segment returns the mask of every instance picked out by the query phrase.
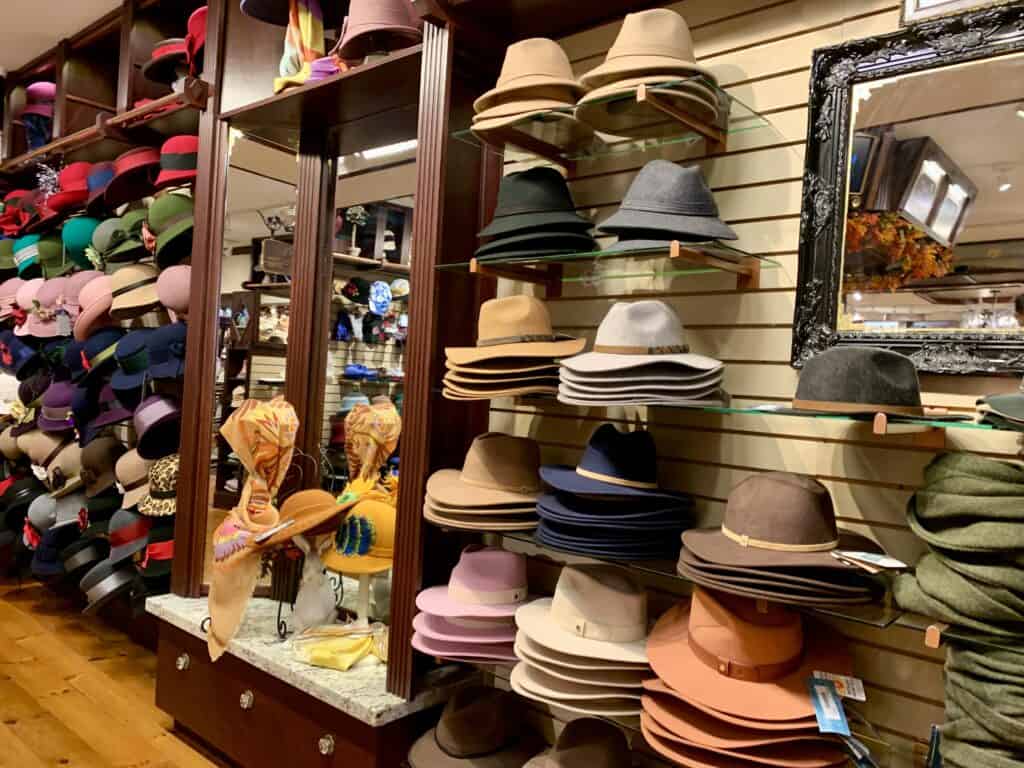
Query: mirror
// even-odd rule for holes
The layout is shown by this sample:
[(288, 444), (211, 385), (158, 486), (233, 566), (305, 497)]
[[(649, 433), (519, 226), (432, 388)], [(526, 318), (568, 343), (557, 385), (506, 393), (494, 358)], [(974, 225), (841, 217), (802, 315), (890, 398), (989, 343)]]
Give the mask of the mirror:
[(923, 28), (825, 50), (816, 55), (811, 138), (808, 153), (796, 321), (794, 325), (794, 362), (798, 363), (830, 344), (861, 344), (886, 347), (912, 356), (920, 370), (940, 372), (1020, 372), (1024, 365), (1024, 52), (1005, 52), (1024, 45), (1013, 25), (1022, 14), (1019, 8), (985, 14), (985, 33), (965, 35), (983, 21), (979, 14), (960, 17), (944, 28)]

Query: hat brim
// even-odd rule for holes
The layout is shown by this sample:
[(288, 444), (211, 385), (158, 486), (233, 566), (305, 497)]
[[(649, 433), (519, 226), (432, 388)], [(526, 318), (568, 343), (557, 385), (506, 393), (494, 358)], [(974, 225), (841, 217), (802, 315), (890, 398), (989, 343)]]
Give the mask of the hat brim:
[(494, 104), (486, 109), (474, 114), (472, 121), (472, 126), (492, 121), (503, 121), (510, 118), (516, 121), (525, 119), (531, 116), (536, 116), (538, 120), (557, 120), (561, 117), (572, 117), (572, 112), (577, 100), (570, 95), (570, 91), (560, 85), (549, 89), (531, 89), (522, 93), (520, 98), (511, 98)]
[(530, 670), (534, 669), (521, 662), (513, 668), (510, 678), (510, 684), (514, 692), (526, 698), (546, 704), (562, 708), (571, 712), (585, 715), (603, 717), (634, 717), (640, 714), (641, 709), (639, 701), (626, 697), (604, 697), (586, 700), (558, 698), (542, 693), (546, 690), (537, 685)]
[(113, 300), (107, 294), (83, 309), (74, 323), (73, 332), (75, 340), (85, 342), (97, 328), (116, 326), (117, 324), (110, 316), (109, 311)]
[(519, 608), (516, 613), (516, 623), (521, 631), (537, 644), (558, 652), (597, 659), (638, 664), (648, 662), (646, 638), (630, 642), (609, 642), (580, 637), (561, 628), (550, 618), (552, 598), (541, 598)]
[(138, 261), (149, 253), (141, 241), (130, 238), (116, 247), (108, 253), (104, 255), (104, 260), (113, 263), (122, 263)]
[(687, 706), (704, 713), (725, 724), (735, 725), (750, 731), (769, 733), (773, 732), (812, 729), (817, 732), (817, 722), (815, 716), (779, 721), (742, 717), (712, 708), (695, 701), (691, 701), (669, 686), (663, 680), (656, 678), (644, 680), (643, 687), (645, 691), (656, 696), (662, 697), (681, 702)]
[(123, 570), (110, 575), (104, 581), (110, 580), (109, 586), (83, 609), (83, 614), (92, 615), (97, 613), (105, 606), (116, 599), (132, 590), (137, 581), (137, 575)]
[(86, 441), (89, 442), (97, 436), (99, 431), (105, 427), (124, 422), (132, 418), (132, 411), (122, 407), (115, 407), (102, 414), (86, 424), (86, 432), (91, 433)]
[(440, 527), (459, 530), (480, 531), (524, 531), (531, 530), (537, 526), (537, 520), (535, 516), (519, 521), (509, 517), (488, 518), (480, 514), (462, 515), (440, 512), (425, 505), (423, 513), (426, 520)]
[(595, 669), (584, 670), (561, 666), (545, 660), (535, 655), (518, 640), (514, 646), (515, 653), (522, 661), (552, 677), (572, 683), (583, 684), (598, 684), (612, 688), (640, 689), (643, 681), (651, 677), (650, 668), (642, 667), (631, 670), (621, 670), (602, 667)]
[(696, 584), (721, 592), (761, 600), (765, 600), (801, 606), (822, 608), (836, 606), (849, 606), (862, 605), (875, 602), (884, 590), (880, 589), (874, 593), (869, 592), (856, 596), (831, 592), (826, 589), (798, 588), (788, 584), (780, 586), (771, 581), (770, 575), (763, 578), (753, 575), (748, 578), (717, 578), (709, 577), (682, 562), (677, 562), (677, 573)]
[(150, 162), (134, 167), (114, 176), (104, 191), (104, 200), (108, 208), (114, 209), (126, 203), (138, 200), (153, 194), (155, 190), (154, 181), (159, 164), (158, 158), (155, 162)]
[(129, 320), (143, 315), (160, 306), (156, 288), (155, 279), (153, 282), (113, 298), (109, 312), (111, 318), (115, 321)]
[(144, 77), (150, 81), (162, 84), (173, 84), (178, 78), (177, 69), (188, 69), (188, 55), (186, 49), (167, 53), (156, 58), (152, 58), (144, 64), (141, 71)]
[(176, 452), (180, 443), (181, 421), (179, 412), (175, 411), (154, 423), (142, 434), (138, 437), (136, 449), (141, 458), (153, 461)]
[(475, 514), (484, 515), (523, 515), (533, 513), (537, 505), (533, 503), (510, 505), (498, 505), (483, 507), (455, 507), (442, 504), (426, 493), (425, 500), (426, 505), (436, 512), (460, 515), (471, 515)]
[(617, 229), (630, 230), (644, 230), (650, 232), (664, 232), (666, 236), (674, 239), (699, 237), (714, 240), (735, 240), (739, 238), (729, 225), (716, 216), (697, 216), (639, 210), (621, 207), (613, 215), (598, 225), (598, 231), (615, 234)]
[(149, 368), (149, 376), (153, 379), (177, 379), (183, 377), (185, 372), (185, 365), (184, 360), (177, 358), (173, 358), (165, 362), (154, 364)]
[(804, 647), (800, 666), (793, 671), (766, 684), (724, 676), (700, 660), (688, 644), (688, 606), (677, 604), (661, 617), (652, 631), (647, 644), (651, 665), (656, 675), (685, 700), (699, 702), (705, 707), (747, 718), (775, 721), (790, 721), (813, 716), (815, 711), (805, 682), (816, 671), (847, 675), (852, 674), (853, 664), (844, 641), (827, 625), (812, 623), (804, 616)]
[(82, 190), (64, 190), (56, 192), (47, 199), (47, 205), (53, 210), (62, 213), (70, 213), (75, 209), (82, 206), (87, 202), (89, 195), (87, 188)]
[(596, 515), (586, 515), (573, 512), (564, 514), (539, 504), (536, 513), (542, 522), (554, 524), (563, 528), (575, 526), (585, 530), (588, 534), (614, 536), (614, 531), (660, 535), (664, 533), (678, 533), (692, 524), (692, 512), (688, 510), (681, 510), (677, 513), (651, 515), (643, 517), (633, 516), (620, 519), (615, 517)]
[(558, 371), (556, 367), (551, 367), (545, 376), (527, 375), (504, 377), (479, 377), (453, 371), (447, 372), (443, 378), (444, 383), (468, 389), (480, 390), (493, 389), (508, 389), (523, 385), (538, 385), (550, 387), (557, 387), (558, 381)]
[(1015, 393), (1013, 394), (993, 395), (982, 399), (979, 403), (988, 405), (991, 411), (1007, 420), (1024, 422), (1024, 393)]
[(447, 359), (444, 367), (449, 371), (483, 377), (506, 377), (510, 375), (532, 373), (559, 376), (559, 367), (556, 361), (545, 362), (528, 358), (518, 359), (505, 359), (492, 361), (484, 365), (458, 365)]
[(138, 502), (138, 512), (149, 517), (167, 517), (175, 514), (177, 509), (177, 502), (176, 498), (166, 499), (154, 499), (151, 495), (147, 494)]
[(121, 545), (112, 548), (106, 562), (114, 564), (127, 560), (147, 546), (148, 542), (148, 534), (139, 538)]
[(654, 488), (640, 488), (593, 479), (577, 473), (575, 467), (564, 465), (542, 465), (540, 469), (540, 477), (546, 484), (561, 492), (576, 495), (623, 497), (648, 500), (663, 500), (673, 503), (689, 503), (690, 497), (686, 494)]
[(359, 556), (345, 556), (338, 553), (332, 548), (322, 558), (324, 565), (328, 568), (339, 573), (354, 575), (371, 575), (383, 572), (393, 568), (393, 559), (369, 555)]
[(194, 218), (190, 216), (175, 223), (159, 234), (156, 239), (156, 263), (162, 269), (175, 265), (186, 259), (191, 257), (193, 240)]
[(122, 501), (122, 508), (126, 509), (130, 509), (138, 506), (142, 499), (149, 495), (149, 483), (143, 485), (125, 492)]
[(708, 68), (698, 64), (667, 56), (647, 55), (634, 55), (630, 56), (618, 56), (609, 59), (580, 77), (581, 82), (587, 89), (597, 89), (628, 78), (642, 76), (655, 72), (661, 75), (677, 75), (680, 79), (702, 76), (717, 85), (717, 76)]
[(582, 533), (577, 536), (566, 535), (553, 531), (550, 523), (542, 520), (535, 535), (536, 542), (545, 547), (569, 553), (609, 560), (622, 561), (659, 560), (672, 561), (678, 553), (678, 547), (659, 534), (653, 534), (645, 541), (621, 542), (613, 538), (598, 539), (587, 533)]
[(570, 96), (577, 99), (585, 93), (587, 89), (577, 80), (542, 74), (520, 76), (514, 80), (514, 85), (496, 86), (475, 99), (473, 103), (474, 113), (478, 115), (490, 110), (500, 103), (505, 103), (518, 97), (528, 96), (542, 89), (554, 87), (559, 88), (568, 88)]
[(355, 504), (349, 504), (315, 509), (311, 511), (306, 511), (299, 516), (282, 515), (278, 523), (293, 521), (289, 526), (276, 533), (263, 542), (259, 542), (256, 546), (260, 548), (271, 548), (289, 541), (294, 537), (313, 531), (344, 515)]
[(574, 670), (611, 672), (615, 671), (626, 672), (644, 676), (645, 680), (651, 677), (652, 673), (646, 661), (639, 663), (629, 663), (614, 661), (601, 660), (559, 652), (541, 645), (532, 640), (520, 629), (517, 633), (515, 645), (526, 650), (530, 656), (548, 664), (553, 664), (559, 667)]
[[(832, 557), (829, 551), (809, 552), (789, 552), (742, 545), (725, 536), (720, 528), (708, 529), (694, 529), (685, 532), (682, 537), (684, 546), (699, 559), (720, 565), (756, 568), (791, 567), (810, 567), (849, 572), (857, 570)], [(836, 549), (843, 550), (864, 551), (884, 554), (883, 550), (872, 540), (859, 534), (840, 529)]]
[(546, 230), (532, 233), (511, 235), (493, 239), (478, 248), (474, 253), (476, 257), (511, 255), (527, 251), (531, 252), (553, 250), (566, 253), (588, 252), (596, 250), (596, 243), (590, 235), (574, 231)]
[(675, 385), (660, 383), (650, 383), (640, 378), (635, 385), (597, 385), (563, 381), (560, 388), (565, 394), (584, 399), (592, 397), (629, 397), (694, 399), (701, 400), (714, 398), (721, 386), (721, 378), (713, 378), (694, 384), (684, 384)]
[(416, 606), (420, 611), (439, 617), (453, 619), (465, 618), (476, 619), (502, 619), (513, 618), (521, 603), (483, 605), (485, 604), (473, 604), (456, 601), (450, 598), (447, 586), (437, 586), (421, 591), (416, 598)]
[(414, 630), (427, 640), (479, 644), (479, 645), (500, 644), (508, 645), (514, 641), (516, 629), (513, 623), (502, 624), (497, 623), (492, 627), (472, 626), (461, 626), (444, 618), (420, 612), (414, 617), (413, 624)]
[[(848, 569), (848, 574), (831, 569), (821, 571), (811, 568), (797, 568), (775, 567), (762, 573), (779, 586), (791, 586), (804, 589), (827, 589), (834, 592), (854, 595), (870, 589), (871, 577), (865, 572), (852, 568)], [(680, 562), (713, 579), (735, 577), (748, 578), (752, 576), (759, 576), (758, 572), (746, 567), (714, 564), (700, 559), (684, 546), (680, 552)]]
[(134, 390), (142, 387), (147, 377), (147, 371), (143, 371), (132, 373), (128, 373), (120, 368), (111, 375), (110, 383), (112, 388), (116, 390)]
[(589, 352), (559, 361), (561, 365), (571, 371), (578, 374), (598, 373), (636, 369), (629, 372), (633, 376), (642, 376), (644, 367), (652, 365), (664, 366), (669, 365), (688, 370), (680, 370), (677, 374), (677, 381), (689, 374), (698, 377), (710, 371), (715, 371), (725, 367), (722, 362), (713, 358), (693, 353), (655, 354), (617, 354), (601, 352)]
[(489, 346), (465, 347), (449, 347), (445, 349), (446, 359), (455, 365), (470, 366), (476, 363), (505, 358), (538, 358), (555, 359), (577, 355), (586, 347), (586, 339), (566, 338), (562, 340), (547, 342), (521, 342)]
[(467, 642), (446, 642), (428, 638), (417, 632), (413, 634), (412, 642), (413, 648), (423, 653), (434, 657), (471, 659), (479, 661), (504, 662), (516, 662), (512, 642), (505, 643), (483, 644)]
[(594, 223), (574, 211), (562, 210), (555, 211), (549, 210), (543, 210), (495, 217), (487, 226), (478, 233), (478, 237), (490, 237), (517, 232), (524, 232), (547, 228), (554, 228), (563, 226), (592, 228)]
[(705, 398), (668, 396), (655, 393), (624, 395), (606, 395), (600, 396), (575, 394), (569, 389), (560, 389), (557, 396), (558, 401), (563, 404), (583, 407), (644, 406), (682, 408), (717, 408), (725, 406), (725, 396), (718, 390), (711, 392)]
[(499, 397), (514, 397), (530, 395), (541, 396), (553, 396), (557, 394), (557, 387), (553, 385), (541, 384), (512, 387), (489, 388), (461, 386), (446, 382), (442, 394), (452, 399), (474, 400), (481, 399), (491, 399)]
[(605, 685), (600, 682), (600, 673), (595, 674), (594, 679), (589, 682), (581, 683), (567, 680), (550, 674), (528, 662), (522, 661), (516, 667), (522, 667), (520, 683), (528, 690), (543, 698), (562, 701), (570, 701), (586, 702), (608, 698), (636, 700), (636, 709), (640, 709), (641, 691), (639, 686), (626, 687)]
[(155, 189), (162, 189), (177, 186), (181, 186), (194, 181), (198, 175), (197, 170), (165, 170), (160, 171), (155, 182)]
[(109, 469), (96, 476), (92, 482), (85, 485), (85, 494), (86, 498), (90, 499), (95, 497), (114, 486), (116, 481), (113, 470)]
[(434, 472), (427, 480), (426, 491), (429, 498), (435, 500), (446, 507), (457, 508), (474, 508), (496, 506), (526, 506), (535, 504), (540, 491), (535, 494), (511, 492), (499, 489), (485, 488), (464, 482), (461, 478), (461, 471), (454, 469), (445, 469)]
[[(655, 363), (621, 371), (598, 371), (578, 373), (562, 365), (559, 371), (560, 380), (574, 388), (599, 387), (606, 391), (623, 386), (632, 389), (642, 386), (665, 387), (679, 387), (681, 380), (679, 366), (672, 364), (661, 366)], [(722, 368), (706, 371), (693, 371), (683, 379), (686, 387), (699, 387), (721, 382), (724, 372)]]

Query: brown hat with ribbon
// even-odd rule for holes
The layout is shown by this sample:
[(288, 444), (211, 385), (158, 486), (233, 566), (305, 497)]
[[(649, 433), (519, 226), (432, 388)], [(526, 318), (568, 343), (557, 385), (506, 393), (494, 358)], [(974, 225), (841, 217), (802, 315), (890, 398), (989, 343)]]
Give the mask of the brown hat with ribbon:
[(122, 505), (124, 509), (130, 509), (138, 505), (147, 495), (149, 491), (149, 469), (153, 462), (142, 458), (134, 448), (121, 456), (116, 462), (115, 472), (117, 480), (123, 492), (123, 498)]

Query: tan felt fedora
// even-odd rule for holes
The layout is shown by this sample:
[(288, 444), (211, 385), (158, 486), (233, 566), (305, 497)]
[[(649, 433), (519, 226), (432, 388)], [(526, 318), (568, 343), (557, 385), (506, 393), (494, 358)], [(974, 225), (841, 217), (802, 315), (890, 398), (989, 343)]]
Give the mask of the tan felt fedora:
[(529, 38), (508, 46), (496, 86), (476, 99), (473, 104), (474, 112), (480, 113), (513, 95), (519, 96), (538, 87), (560, 86), (568, 88), (577, 97), (586, 90), (575, 77), (567, 55), (557, 42), (544, 38)]
[(536, 600), (518, 609), (516, 615), (516, 623), (522, 633), (538, 644), (558, 652), (599, 659), (639, 664), (646, 662), (647, 610), (646, 593), (623, 570), (608, 566), (582, 566), (567, 566), (561, 571), (553, 597)]
[(458, 371), (448, 371), (444, 377), (444, 383), (471, 388), (497, 388), (510, 386), (541, 384), (550, 386), (558, 384), (558, 373), (557, 368), (546, 369), (544, 375), (514, 374), (506, 377), (494, 376), (481, 376), (463, 373)]
[(477, 343), (475, 347), (452, 347), (445, 350), (448, 361), (458, 365), (471, 365), (485, 361), (503, 358), (560, 358), (577, 354), (585, 348), (586, 340), (554, 333), (547, 307), (541, 300), (531, 296), (517, 295), (488, 300), (481, 306), (478, 321)]
[(559, 652), (541, 645), (532, 640), (520, 630), (517, 634), (515, 641), (516, 647), (522, 649), (532, 658), (549, 665), (556, 665), (560, 668), (582, 671), (623, 672), (643, 676), (643, 680), (651, 677), (650, 668), (646, 661), (637, 663), (621, 662), (595, 659), (588, 657)]
[(529, 651), (525, 651), (520, 642), (515, 642), (514, 650), (518, 658), (538, 670), (554, 678), (567, 682), (585, 685), (598, 685), (610, 688), (618, 688), (629, 689), (634, 692), (641, 687), (643, 680), (650, 677), (650, 669), (644, 669), (632, 671), (616, 670), (592, 670), (588, 671), (559, 666), (533, 657)]
[(475, 438), (468, 451), (461, 470), (448, 469), (436, 471), (427, 480), (426, 491), (430, 498), (448, 507), (484, 507), (498, 505), (528, 505), (535, 502), (542, 489), (539, 473), (540, 451), (538, 444), (529, 438), (515, 437), (501, 433), (489, 432)]
[(425, 505), (424, 510), (424, 518), (435, 525), (442, 527), (463, 530), (494, 531), (524, 531), (531, 530), (537, 527), (537, 517), (520, 520), (513, 516), (497, 517), (493, 518), (475, 515), (457, 515), (438, 512)]
[(425, 499), (425, 506), (438, 513), (461, 515), (492, 515), (496, 516), (509, 515), (523, 515), (536, 513), (536, 504), (524, 505), (496, 505), (485, 507), (455, 507), (441, 504), (427, 495)]
[(613, 724), (594, 718), (578, 718), (565, 725), (551, 750), (530, 760), (523, 768), (631, 768), (633, 762), (628, 742), (622, 730)]
[(828, 489), (813, 477), (789, 473), (771, 472), (753, 475), (736, 485), (730, 493), (721, 528), (686, 531), (683, 536), (683, 544), (700, 559), (719, 564), (759, 568), (784, 567), (811, 567), (848, 571), (853, 568), (830, 556), (833, 549), (863, 549), (866, 545), (876, 552), (879, 547), (863, 537), (841, 532), (836, 527), (834, 506)]
[(488, 392), (475, 392), (451, 389), (446, 387), (442, 391), (442, 395), (447, 399), (458, 401), (469, 401), (488, 400), (498, 398), (511, 398), (533, 396), (551, 397), (557, 395), (557, 387), (537, 386), (535, 387), (524, 387)]
[(475, 123), (515, 115), (521, 115), (547, 110), (560, 110), (570, 115), (576, 103), (576, 96), (570, 88), (563, 86), (534, 87), (520, 97), (512, 96), (507, 100), (497, 102), (487, 109), (474, 115), (471, 122)]
[(552, 362), (547, 362), (533, 358), (505, 358), (465, 365), (457, 365), (450, 360), (446, 360), (446, 369), (463, 374), (482, 377), (495, 377), (499, 378), (528, 373), (534, 374), (538, 376), (559, 376), (559, 364)]
[(587, 88), (596, 88), (630, 76), (641, 75), (649, 72), (689, 74), (693, 75), (702, 74), (717, 82), (710, 70), (696, 63), (690, 30), (682, 16), (668, 9), (653, 9), (626, 15), (617, 37), (602, 64), (585, 74), (580, 79)]
[(154, 265), (142, 263), (126, 264), (110, 276), (112, 303), (109, 311), (111, 318), (117, 321), (139, 317), (160, 306), (156, 286), (159, 273)]
[(567, 698), (559, 698), (552, 695), (548, 690), (536, 684), (531, 671), (526, 665), (520, 663), (513, 668), (510, 677), (510, 684), (513, 691), (526, 698), (565, 709), (570, 712), (587, 715), (610, 717), (627, 717), (639, 715), (642, 711), (638, 700), (626, 697), (616, 697), (604, 696), (591, 699)]
[(806, 632), (800, 615), (779, 605), (718, 593), (695, 586), (689, 610), (685, 604), (676, 605), (659, 619), (649, 639), (647, 648), (654, 673), (687, 700), (744, 717), (779, 721), (805, 718), (814, 712), (805, 682), (813, 671), (852, 675), (852, 659), (841, 637), (824, 625), (812, 624)]
[(722, 722), (750, 730), (768, 733), (782, 731), (810, 729), (817, 731), (817, 723), (814, 715), (790, 720), (769, 720), (742, 717), (710, 707), (699, 702), (685, 697), (673, 689), (660, 679), (644, 680), (643, 686), (645, 691), (656, 696), (669, 698), (682, 702)]

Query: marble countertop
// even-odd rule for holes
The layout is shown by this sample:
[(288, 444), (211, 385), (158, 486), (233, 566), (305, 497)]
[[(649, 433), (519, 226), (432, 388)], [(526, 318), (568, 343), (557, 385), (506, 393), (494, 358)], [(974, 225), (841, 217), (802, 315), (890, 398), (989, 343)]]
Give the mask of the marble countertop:
[[(249, 603), (241, 626), (228, 647), (227, 652), (282, 681), (335, 708), (372, 726), (381, 726), (446, 701), (457, 688), (471, 681), (464, 674), (448, 684), (424, 686), (424, 692), (409, 701), (386, 692), (386, 666), (382, 664), (372, 666), (358, 665), (345, 672), (307, 665), (296, 658), (290, 639), (280, 640), (276, 632), (277, 603), (268, 599), (254, 598)], [(199, 624), (209, 615), (206, 598), (190, 599), (169, 594), (148, 598), (145, 609), (158, 618), (200, 639), (206, 640)]]

